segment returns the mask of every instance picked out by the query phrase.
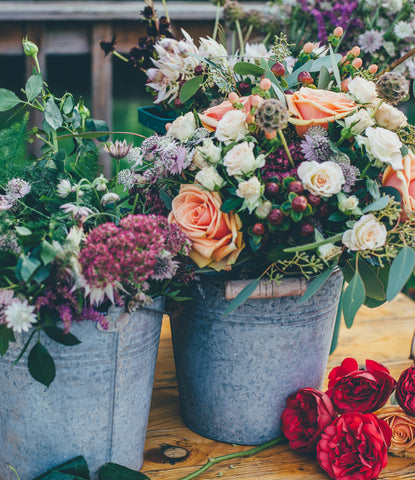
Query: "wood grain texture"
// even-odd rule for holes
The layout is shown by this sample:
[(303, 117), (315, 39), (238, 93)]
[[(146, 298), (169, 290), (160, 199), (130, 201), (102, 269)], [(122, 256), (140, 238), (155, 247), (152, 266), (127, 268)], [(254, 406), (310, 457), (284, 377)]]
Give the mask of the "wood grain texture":
[[(153, 394), (142, 472), (146, 474), (153, 480), (178, 480), (194, 471), (206, 462), (209, 458), (249, 449), (250, 447), (235, 446), (214, 441), (203, 437), (185, 427), (180, 417), (180, 409), (168, 318), (164, 317)], [(358, 314), (354, 325), (349, 331), (342, 324), (337, 350), (330, 356), (327, 371), (339, 364), (347, 355), (356, 358), (361, 365), (367, 358), (379, 361), (389, 368), (395, 378), (413, 362), (409, 358), (410, 344), (415, 327), (415, 303), (401, 294), (394, 301), (374, 310), (363, 308)], [(273, 447), (253, 457), (236, 459), (213, 467), (198, 478), (202, 480), (222, 478), (229, 480), (328, 480), (328, 476), (311, 456), (303, 455), (292, 451), (286, 443)], [(389, 463), (379, 476), (379, 480), (415, 480), (415, 459), (401, 458), (389, 456)], [(179, 458), (171, 458), (164, 452), (175, 455), (174, 447)]]

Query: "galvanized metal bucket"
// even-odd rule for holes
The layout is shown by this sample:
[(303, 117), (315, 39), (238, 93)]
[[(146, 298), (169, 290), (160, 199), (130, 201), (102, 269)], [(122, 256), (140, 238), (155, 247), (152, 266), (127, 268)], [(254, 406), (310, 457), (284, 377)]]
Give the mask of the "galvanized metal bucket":
[(0, 480), (17, 480), (7, 464), (13, 465), (22, 480), (29, 480), (47, 471), (52, 467), (79, 455), (83, 455), (88, 462), (92, 479), (96, 479), (98, 470), (105, 462), (115, 462), (137, 470), (142, 466), (144, 445), (163, 313), (164, 299), (159, 298), (147, 309), (141, 309), (129, 315), (123, 314), (121, 309), (112, 307), (108, 315), (110, 326), (108, 331), (100, 331), (95, 323), (86, 321), (73, 325), (71, 332), (81, 340), (81, 344), (70, 347), (64, 347), (43, 336), (41, 340), (52, 355), (56, 364), (56, 377), (49, 389), (34, 381), (28, 372), (26, 364), (27, 354), (14, 367), (12, 364), (25, 341), (26, 333), (7, 353), (0, 361)]
[(225, 287), (223, 279), (204, 275), (192, 287), (193, 300), (185, 303), (182, 315), (171, 319), (172, 334), (182, 417), (187, 426), (201, 435), (218, 441), (246, 445), (258, 445), (280, 435), (280, 417), (289, 395), (301, 388), (308, 387), (321, 388), (326, 368), (342, 282), (342, 274), (337, 270), (314, 296), (299, 306), (300, 295), (276, 298), (250, 299), (228, 316), (221, 318), (230, 301), (225, 299)]

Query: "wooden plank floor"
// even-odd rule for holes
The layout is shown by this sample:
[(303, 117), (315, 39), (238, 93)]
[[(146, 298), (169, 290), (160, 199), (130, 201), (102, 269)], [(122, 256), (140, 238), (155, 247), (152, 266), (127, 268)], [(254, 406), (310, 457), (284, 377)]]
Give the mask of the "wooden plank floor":
[[(180, 417), (178, 395), (168, 318), (164, 319), (160, 346), (144, 458), (144, 464), (141, 471), (146, 474), (153, 480), (177, 480), (189, 474), (205, 463), (209, 457), (213, 457), (251, 448), (234, 446), (213, 441), (200, 436), (185, 427)], [(347, 330), (342, 324), (337, 350), (329, 358), (328, 370), (337, 365), (347, 356), (352, 356), (362, 363), (368, 358), (381, 362), (390, 369), (393, 376), (397, 378), (402, 370), (411, 365), (409, 358), (410, 344), (415, 327), (415, 302), (400, 294), (394, 301), (375, 310), (361, 309), (351, 330)], [(199, 477), (200, 479), (255, 480), (325, 480), (329, 478), (312, 457), (296, 453), (290, 450), (286, 443), (271, 448), (251, 458), (243, 458), (216, 465)], [(378, 478), (381, 480), (415, 480), (415, 459), (400, 458), (389, 456), (389, 463)], [(168, 457), (175, 454), (181, 457), (177, 459)]]

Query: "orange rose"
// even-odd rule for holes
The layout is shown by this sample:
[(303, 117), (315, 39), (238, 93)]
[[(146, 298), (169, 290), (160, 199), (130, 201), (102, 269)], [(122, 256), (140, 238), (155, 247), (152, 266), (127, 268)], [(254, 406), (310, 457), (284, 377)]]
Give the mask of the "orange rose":
[(383, 180), (383, 186), (390, 186), (396, 188), (401, 193), (402, 201), (402, 207), (403, 211), (402, 220), (407, 219), (407, 214), (415, 210), (415, 155), (410, 151), (403, 159), (403, 170), (396, 171), (390, 166), (387, 167), (384, 173)]
[(300, 90), (290, 95), (285, 96), (287, 101), (288, 109), (291, 115), (298, 118), (291, 118), (289, 121), (295, 125), (298, 135), (304, 136), (310, 126), (320, 126), (326, 128), (328, 127), (328, 123), (344, 117), (353, 111), (358, 106), (347, 94), (303, 87)]
[(376, 412), (377, 417), (388, 423), (392, 431), (392, 435), (391, 444), (388, 451), (394, 455), (405, 457), (415, 457), (415, 417), (409, 416), (398, 406), (387, 406)]
[(218, 270), (230, 270), (232, 265), (236, 260), (244, 246), (242, 233), (240, 229), (242, 224), (237, 214), (220, 212), (222, 202), (219, 192), (204, 191), (199, 185), (181, 185), (179, 194), (172, 200), (172, 210), (168, 218), (169, 222), (178, 224), (192, 242), (192, 250), (189, 257), (201, 268), (208, 266)]

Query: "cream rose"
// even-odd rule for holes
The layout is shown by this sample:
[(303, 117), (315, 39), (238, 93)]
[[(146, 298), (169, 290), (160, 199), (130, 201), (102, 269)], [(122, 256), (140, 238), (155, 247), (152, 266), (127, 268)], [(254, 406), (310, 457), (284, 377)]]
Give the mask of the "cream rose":
[(241, 230), (242, 224), (237, 214), (221, 212), (222, 201), (219, 193), (204, 190), (198, 185), (187, 184), (181, 185), (179, 193), (172, 201), (172, 210), (168, 218), (169, 223), (175, 223), (179, 226), (192, 242), (192, 248), (190, 256), (200, 269), (208, 265), (217, 270), (230, 270), (244, 247), (243, 236)]
[(387, 103), (383, 103), (378, 109), (375, 115), (375, 119), (378, 125), (385, 128), (390, 130), (394, 130), (405, 127), (407, 123), (407, 118), (405, 114), (397, 108)]
[(359, 200), (358, 199), (355, 195), (350, 195), (352, 196), (342, 198), (339, 202), (338, 206), (340, 211), (341, 211), (347, 214), (353, 213), (356, 208), (357, 208), (359, 204)]
[(365, 104), (375, 105), (379, 100), (377, 95), (376, 86), (374, 82), (365, 79), (361, 77), (355, 77), (349, 82), (348, 87), (348, 91), (354, 98), (358, 103)]
[(249, 209), (250, 213), (254, 208), (258, 207), (261, 201), (261, 196), (264, 190), (264, 186), (260, 182), (257, 177), (253, 176), (248, 180), (239, 183), (236, 192), (238, 196), (244, 199), (244, 206)]
[(225, 114), (218, 123), (216, 129), (215, 133), (215, 137), (220, 141), (228, 144), (234, 141), (238, 141), (243, 139), (248, 132), (247, 126), (245, 121), (246, 119), (246, 112), (239, 110), (232, 110), (225, 113)]
[(338, 256), (342, 253), (342, 248), (339, 247), (331, 243), (326, 243), (328, 244), (321, 245), (317, 250), (319, 257), (324, 261), (328, 261)]
[(224, 186), (225, 182), (223, 178), (219, 174), (214, 167), (208, 166), (203, 168), (196, 174), (195, 179), (197, 181), (205, 188), (210, 191), (218, 190)]
[(401, 150), (402, 144), (397, 134), (387, 129), (380, 127), (375, 128), (371, 127), (368, 127), (365, 132), (366, 137), (360, 136), (356, 137), (359, 145), (364, 145), (368, 154), (374, 159), (378, 160), (381, 162), (391, 165), (394, 170), (402, 170), (403, 167)]
[(230, 151), (228, 151), (223, 160), (223, 165), (226, 167), (228, 175), (234, 176), (235, 175), (241, 175), (248, 174), (254, 171), (255, 169), (260, 168), (265, 165), (265, 156), (259, 155), (256, 159), (253, 151), (254, 143), (243, 142), (233, 147)]
[(221, 148), (216, 146), (213, 142), (211, 138), (205, 138), (202, 145), (197, 147), (192, 161), (195, 168), (202, 168), (207, 165), (207, 162), (212, 164), (216, 164), (220, 161), (221, 157)]
[(371, 117), (366, 109), (360, 109), (355, 113), (349, 116), (344, 119), (346, 128), (350, 128), (354, 135), (363, 133), (367, 127), (374, 125), (375, 121)]
[(373, 214), (366, 214), (361, 217), (359, 221), (354, 224), (353, 228), (344, 232), (342, 239), (343, 244), (349, 249), (355, 251), (373, 250), (381, 247), (385, 245), (387, 235), (387, 231), (385, 225), (379, 222)]
[(268, 216), (272, 209), (272, 203), (268, 200), (262, 203), (256, 208), (255, 213), (256, 216), (261, 219), (265, 219)]
[(167, 135), (175, 138), (181, 141), (187, 141), (194, 133), (196, 129), (196, 124), (193, 112), (189, 112), (183, 116), (181, 116), (174, 120), (168, 129)]
[(388, 451), (394, 455), (402, 457), (410, 457), (415, 458), (415, 417), (409, 416), (398, 406), (387, 406), (376, 412), (377, 417), (385, 421), (390, 427), (392, 431), (392, 438)]
[(309, 162), (302, 162), (298, 168), (297, 173), (305, 188), (311, 193), (318, 196), (327, 198), (340, 192), (345, 180), (341, 167), (334, 162), (330, 161), (319, 163), (315, 161)]

